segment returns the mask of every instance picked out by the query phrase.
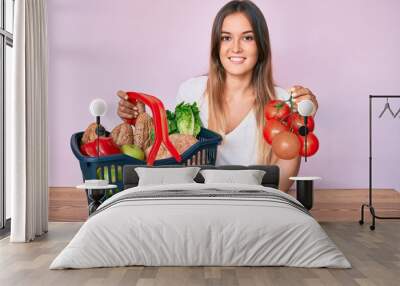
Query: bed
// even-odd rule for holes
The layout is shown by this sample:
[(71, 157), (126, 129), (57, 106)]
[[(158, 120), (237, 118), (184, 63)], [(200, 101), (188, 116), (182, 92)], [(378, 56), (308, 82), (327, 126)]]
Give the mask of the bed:
[[(278, 190), (279, 170), (277, 166), (200, 166), (201, 172), (196, 174), (192, 183), (163, 183), (148, 185), (140, 185), (137, 166), (125, 166), (123, 172), (125, 190), (108, 199), (86, 221), (72, 240), (52, 262), (50, 269), (113, 267), (134, 265), (155, 266), (273, 266), (351, 268), (350, 264), (343, 254), (307, 210), (294, 198)], [(242, 174), (249, 170), (264, 171), (259, 185), (233, 182), (204, 182), (205, 170), (239, 170)], [(180, 165), (168, 168), (185, 168)]]

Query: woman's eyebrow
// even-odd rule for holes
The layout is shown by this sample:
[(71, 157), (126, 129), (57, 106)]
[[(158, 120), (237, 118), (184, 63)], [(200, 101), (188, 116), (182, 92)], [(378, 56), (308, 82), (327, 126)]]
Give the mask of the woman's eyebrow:
[[(254, 33), (253, 32), (252, 30), (247, 30), (249, 31), (245, 31), (240, 34)], [(221, 31), (221, 34), (233, 34), (231, 32), (223, 31)]]

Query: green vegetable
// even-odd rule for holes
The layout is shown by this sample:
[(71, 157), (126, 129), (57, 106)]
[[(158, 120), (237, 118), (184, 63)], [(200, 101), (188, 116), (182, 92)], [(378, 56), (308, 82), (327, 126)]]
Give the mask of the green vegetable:
[(196, 103), (191, 104), (182, 102), (176, 106), (175, 111), (175, 117), (177, 129), (180, 134), (187, 134), (196, 137), (200, 131), (201, 127), (200, 112), (198, 108)]
[(200, 112), (199, 108), (198, 108), (196, 103), (195, 102), (192, 106), (192, 110), (194, 117), (195, 120), (194, 125), (194, 130), (193, 134), (195, 137), (200, 133), (201, 127)]
[(151, 144), (152, 145), (155, 141), (155, 132), (154, 128), (151, 128), (150, 133), (149, 131), (149, 136)]
[(169, 134), (178, 133), (178, 130), (175, 116), (174, 112), (167, 110), (166, 113), (167, 114), (168, 126)]

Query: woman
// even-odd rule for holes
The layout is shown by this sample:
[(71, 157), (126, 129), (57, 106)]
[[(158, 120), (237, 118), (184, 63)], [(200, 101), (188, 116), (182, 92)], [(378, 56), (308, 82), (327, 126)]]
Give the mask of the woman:
[[(279, 159), (272, 151), (270, 145), (264, 140), (262, 131), (265, 124), (264, 113), (264, 106), (269, 100), (278, 98), (287, 100), (290, 96), (284, 89), (274, 86), (272, 72), (271, 51), (268, 28), (263, 14), (255, 4), (248, 0), (240, 1), (235, 0), (228, 3), (219, 11), (214, 21), (211, 38), (211, 50), (209, 71), (208, 76), (193, 78), (181, 84), (178, 93), (178, 102), (197, 102), (200, 109), (200, 116), (204, 126), (223, 135), (223, 142), (218, 148), (217, 165), (232, 164), (250, 165), (255, 164), (277, 164), (280, 168), (280, 187), (281, 191), (287, 191), (292, 183), (288, 178), (297, 175), (301, 162), (300, 157), (290, 160)], [(118, 95), (121, 99), (119, 103), (118, 114), (122, 119), (137, 116), (137, 108), (127, 101), (124, 93), (119, 91)], [(313, 101), (315, 106), (313, 116), (317, 109), (318, 103), (310, 90), (301, 86), (293, 86), (290, 91), (295, 103), (308, 98)]]

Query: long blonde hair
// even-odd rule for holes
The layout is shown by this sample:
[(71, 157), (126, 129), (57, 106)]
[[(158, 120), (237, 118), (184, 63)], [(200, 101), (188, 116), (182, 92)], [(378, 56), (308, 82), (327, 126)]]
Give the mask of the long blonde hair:
[(263, 139), (263, 128), (265, 124), (264, 113), (264, 105), (271, 99), (275, 99), (274, 85), (272, 71), (272, 66), (270, 42), (268, 29), (266, 21), (260, 9), (253, 3), (247, 0), (240, 1), (234, 0), (223, 6), (216, 16), (212, 28), (210, 61), (208, 78), (206, 92), (209, 107), (208, 124), (208, 128), (224, 135), (226, 124), (226, 115), (224, 94), (224, 90), (226, 75), (219, 54), (220, 50), (221, 34), (222, 25), (225, 18), (229, 15), (240, 12), (246, 16), (251, 24), (255, 37), (258, 53), (258, 59), (253, 71), (251, 84), (252, 84), (256, 97), (254, 106), (257, 124), (257, 163), (262, 164), (270, 164), (272, 155), (271, 148), (269, 144)]

